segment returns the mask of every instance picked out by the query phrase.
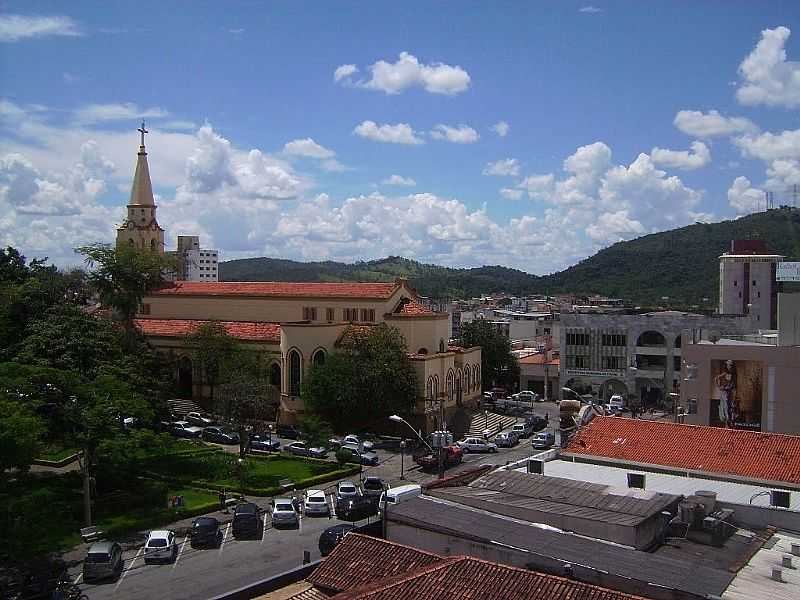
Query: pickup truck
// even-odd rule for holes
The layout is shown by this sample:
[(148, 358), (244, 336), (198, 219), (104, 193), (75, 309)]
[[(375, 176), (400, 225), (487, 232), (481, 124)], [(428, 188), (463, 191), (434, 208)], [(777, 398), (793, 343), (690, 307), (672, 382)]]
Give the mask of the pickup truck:
[[(463, 458), (463, 451), (456, 445), (446, 446), (444, 458), (445, 468), (447, 468), (461, 463)], [(430, 470), (438, 468), (438, 462), (439, 460), (438, 453), (429, 454), (419, 456), (415, 458), (415, 462), (420, 465), (423, 470)]]

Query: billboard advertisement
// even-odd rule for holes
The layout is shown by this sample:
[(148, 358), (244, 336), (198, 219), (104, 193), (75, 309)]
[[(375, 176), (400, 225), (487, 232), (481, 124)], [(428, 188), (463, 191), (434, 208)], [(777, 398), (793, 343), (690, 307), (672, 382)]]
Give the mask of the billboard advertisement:
[(742, 360), (711, 360), (711, 385), (710, 396), (711, 400), (710, 425), (761, 431), (762, 392), (763, 386), (763, 365), (760, 361)]
[(800, 282), (800, 262), (778, 262), (776, 268), (776, 281)]

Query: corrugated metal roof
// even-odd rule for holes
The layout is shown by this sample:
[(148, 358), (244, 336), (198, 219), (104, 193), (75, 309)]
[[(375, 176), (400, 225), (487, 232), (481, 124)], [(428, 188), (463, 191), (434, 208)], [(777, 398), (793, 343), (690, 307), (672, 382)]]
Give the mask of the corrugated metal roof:
[[(498, 515), (492, 515), (427, 496), (423, 496), (394, 506), (388, 512), (388, 520), (492, 545), (505, 545), (530, 554), (532, 562), (538, 556), (584, 566), (633, 580), (684, 591), (703, 597), (709, 594), (720, 596), (734, 576), (730, 572), (697, 564), (689, 556), (685, 560), (668, 557), (655, 558), (652, 554), (573, 534), (553, 531)], [(715, 549), (708, 547), (709, 553)]]

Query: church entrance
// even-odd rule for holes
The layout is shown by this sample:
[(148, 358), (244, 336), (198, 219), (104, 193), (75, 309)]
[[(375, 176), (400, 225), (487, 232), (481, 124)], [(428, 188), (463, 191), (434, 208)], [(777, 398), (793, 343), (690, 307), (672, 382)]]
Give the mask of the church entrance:
[(191, 399), (193, 395), (193, 371), (191, 359), (184, 356), (178, 361), (178, 396), (182, 399)]

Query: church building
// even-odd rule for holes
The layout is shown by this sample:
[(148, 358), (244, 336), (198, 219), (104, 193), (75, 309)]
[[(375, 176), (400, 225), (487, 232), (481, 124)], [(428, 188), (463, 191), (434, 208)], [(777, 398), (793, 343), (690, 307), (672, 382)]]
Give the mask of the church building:
[[(349, 337), (382, 323), (397, 328), (404, 337), (417, 375), (418, 393), (411, 421), (427, 432), (439, 427), (440, 403), (444, 403), (445, 420), (458, 411), (477, 407), (481, 396), (481, 349), (449, 346), (449, 314), (430, 311), (422, 306), (416, 292), (404, 278), (393, 282), (369, 283), (324, 283), (177, 281), (144, 297), (135, 324), (156, 348), (172, 356), (178, 366), (176, 375), (182, 397), (195, 399), (202, 405), (208, 391), (185, 337), (206, 322), (217, 321), (245, 347), (264, 354), (267, 374), (275, 396), (264, 401), (277, 403), (277, 420), (282, 423), (294, 423), (306, 412), (300, 394), (302, 381), (311, 365), (322, 363)], [(118, 230), (117, 245), (128, 244), (140, 249), (163, 252), (164, 231), (158, 226), (144, 144), (145, 124), (139, 130), (142, 136), (126, 222)]]

